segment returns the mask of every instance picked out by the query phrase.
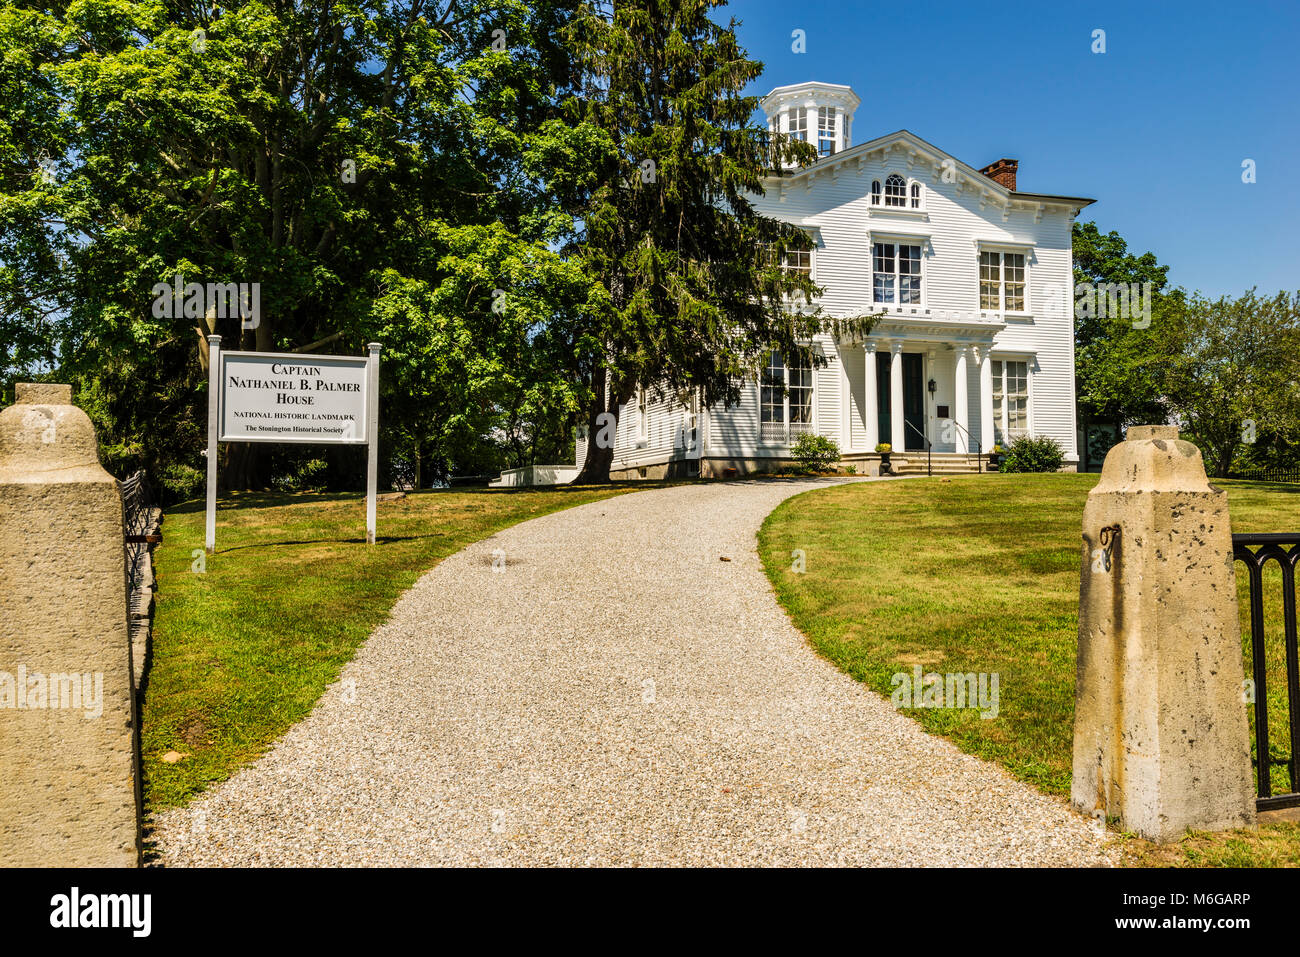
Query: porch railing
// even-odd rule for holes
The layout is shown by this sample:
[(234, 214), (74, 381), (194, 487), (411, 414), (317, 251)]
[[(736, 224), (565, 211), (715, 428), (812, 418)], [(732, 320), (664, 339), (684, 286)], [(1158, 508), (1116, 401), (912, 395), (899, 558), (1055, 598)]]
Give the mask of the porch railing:
[(765, 442), (786, 442), (795, 440), (800, 435), (814, 432), (813, 424), (809, 422), (793, 422), (789, 423), (777, 422), (762, 422), (760, 426), (760, 439)]
[(951, 419), (952, 425), (966, 437), (967, 459), (969, 459), (972, 446), (976, 449), (975, 455), (977, 459), (978, 472), (983, 473), (983, 453), (979, 444), (973, 442), (972, 437), (968, 430), (954, 419)]
[[(1250, 623), (1251, 670), (1254, 683), (1255, 759), (1257, 782), (1257, 809), (1264, 810), (1300, 806), (1300, 783), (1296, 759), (1300, 751), (1300, 657), (1297, 646), (1296, 573), (1300, 558), (1300, 532), (1275, 534), (1236, 534), (1232, 536), (1234, 560), (1243, 563), (1247, 569)], [(1289, 729), (1289, 755), (1274, 759), (1270, 746), (1268, 669), (1265, 613), (1263, 595), (1263, 568), (1269, 561), (1276, 561), (1281, 571), (1283, 632), (1286, 674), (1287, 714)], [(1281, 764), (1288, 768), (1289, 793), (1276, 795), (1272, 793), (1271, 768)]]
[(904, 419), (904, 425), (920, 436), (925, 443), (925, 447), (927, 454), (927, 476), (932, 476), (932, 444), (924, 432), (911, 423)]

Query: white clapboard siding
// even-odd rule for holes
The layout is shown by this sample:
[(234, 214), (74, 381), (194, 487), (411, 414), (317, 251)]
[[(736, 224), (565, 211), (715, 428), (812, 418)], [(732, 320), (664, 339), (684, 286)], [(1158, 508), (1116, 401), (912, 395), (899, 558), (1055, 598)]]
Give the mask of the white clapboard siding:
[[(1068, 461), (1077, 461), (1072, 308), (1073, 301), (1071, 227), (1077, 205), (1065, 200), (1004, 209), (993, 183), (969, 185), (964, 175), (949, 183), (933, 164), (917, 155), (917, 140), (900, 132), (882, 153), (849, 150), (844, 162), (823, 161), (801, 175), (769, 180), (767, 194), (753, 198), (759, 212), (807, 228), (813, 236), (813, 280), (825, 290), (819, 304), (827, 315), (843, 317), (873, 313), (871, 237), (902, 241), (921, 235), (923, 300), (918, 310), (962, 315), (964, 322), (990, 323), (989, 329), (950, 333), (889, 319), (871, 336), (883, 349), (886, 338), (902, 341), (904, 351), (922, 353), (924, 381), (935, 380), (935, 393), (926, 392), (928, 434), (937, 451), (952, 451), (956, 441), (946, 441), (937, 410), (943, 405), (955, 416), (957, 390), (965, 387), (971, 441), (978, 445), (982, 436), (979, 358), (968, 355), (965, 384), (956, 383), (956, 348), (975, 342), (991, 345), (993, 358), (1026, 359), (1030, 370), (1030, 428), (1034, 434), (1052, 436), (1066, 451)], [(844, 451), (866, 451), (865, 359), (861, 343), (836, 344), (827, 336), (818, 336), (817, 345), (831, 361), (814, 376), (815, 430), (837, 440)], [(1004, 317), (979, 312), (978, 256), (981, 244), (1004, 244), (1026, 252), (1029, 316)], [(749, 382), (737, 406), (709, 410), (703, 453), (708, 456), (737, 458), (787, 455), (789, 445), (759, 440), (758, 382)], [(621, 416), (617, 434), (615, 467), (632, 467), (669, 460), (684, 409), (667, 399), (651, 401), (647, 437), (639, 443), (633, 407)], [(870, 206), (870, 185), (895, 171), (924, 189), (923, 211), (915, 213)], [(863, 129), (865, 117), (860, 113), (854, 128)]]

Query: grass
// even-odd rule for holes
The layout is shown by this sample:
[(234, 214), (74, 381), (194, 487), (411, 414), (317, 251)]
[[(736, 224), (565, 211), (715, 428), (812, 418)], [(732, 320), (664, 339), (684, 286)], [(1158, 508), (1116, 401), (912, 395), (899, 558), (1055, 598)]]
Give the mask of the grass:
[[(928, 731), (948, 737), (965, 751), (1002, 764), (1015, 775), (1052, 794), (1068, 795), (1070, 787), (1081, 525), (1084, 501), (1097, 475), (974, 476), (849, 485), (814, 491), (787, 500), (770, 515), (759, 534), (760, 554), (781, 603), (817, 651), (874, 690), (889, 696), (894, 675), (920, 665), (928, 672), (998, 673), (1001, 710), (996, 720), (982, 720), (977, 710), (916, 709), (907, 712)], [(1266, 825), (1259, 834), (1193, 835), (1178, 862), (1186, 864), (1293, 861), (1300, 853), (1300, 830), (1290, 825)], [(1228, 491), (1234, 531), (1300, 530), (1300, 486), (1223, 480), (1216, 483)], [(1286, 753), (1285, 683), (1279, 631), (1268, 642), (1270, 747)], [(1133, 842), (1138, 863), (1171, 863), (1167, 852)], [(1277, 569), (1271, 571), (1270, 621), (1280, 621)], [(804, 551), (806, 572), (795, 572), (790, 554)]]
[[(398, 596), (444, 557), (517, 522), (628, 491), (629, 487), (563, 488), (548, 490), (452, 490), (420, 493), (378, 505), (376, 545), (365, 546), (363, 496), (238, 493), (219, 502), (217, 550), (200, 572), (205, 515), (201, 500), (167, 510), (163, 543), (154, 554), (159, 582), (151, 664), (141, 709), (143, 774), (146, 811), (153, 812), (183, 803), (206, 787), (229, 777), (240, 765), (261, 755), (283, 732), (305, 716), (364, 639), (384, 620)], [(183, 757), (170, 763), (162, 758), (171, 751)]]

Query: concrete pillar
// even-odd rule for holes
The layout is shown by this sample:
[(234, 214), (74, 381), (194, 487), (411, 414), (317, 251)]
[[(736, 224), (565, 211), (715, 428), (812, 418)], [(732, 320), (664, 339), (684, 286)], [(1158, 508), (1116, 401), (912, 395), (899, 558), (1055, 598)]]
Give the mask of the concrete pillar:
[[(1131, 427), (1127, 439), (1107, 454), (1099, 484), (1090, 492), (1084, 514), (1073, 765), (1072, 804), (1086, 813), (1118, 818), (1122, 828), (1161, 843), (1180, 839), (1188, 828), (1215, 830), (1254, 826), (1255, 808), (1244, 686), (1243, 659), (1226, 494), (1208, 484), (1199, 450), (1169, 426)], [(1107, 555), (1100, 534), (1107, 527), (1120, 529)]]
[(993, 392), (991, 362), (991, 347), (985, 346), (979, 350), (979, 383), (981, 451), (990, 453), (995, 442), (995, 425), (993, 421)]
[(895, 454), (903, 452), (905, 448), (905, 434), (903, 393), (902, 342), (894, 342), (891, 347), (892, 358), (891, 363), (891, 438), (890, 443)]
[(865, 356), (864, 393), (866, 451), (874, 453), (876, 445), (880, 442), (879, 433), (878, 389), (877, 372), (877, 345), (872, 342), (865, 342), (864, 347)]
[(969, 431), (967, 357), (970, 348), (958, 344), (956, 352), (954, 386), (954, 418), (958, 427), (955, 431), (955, 448), (958, 453), (965, 453), (969, 451), (968, 435)]
[(137, 733), (128, 624), (121, 495), (115, 480), (99, 464), (95, 432), (86, 414), (71, 404), (71, 386), (17, 384), (17, 403), (0, 412), (0, 866), (136, 867), (140, 862)]

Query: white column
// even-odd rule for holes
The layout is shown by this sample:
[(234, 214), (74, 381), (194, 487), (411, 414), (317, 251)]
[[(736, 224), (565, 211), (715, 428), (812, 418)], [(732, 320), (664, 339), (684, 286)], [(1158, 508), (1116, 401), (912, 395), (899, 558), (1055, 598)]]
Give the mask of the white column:
[(991, 362), (991, 346), (983, 346), (979, 352), (980, 423), (981, 431), (982, 451), (986, 453), (991, 452), (995, 439), (993, 416), (993, 397)]
[(967, 434), (969, 426), (968, 403), (967, 346), (958, 345), (956, 354), (955, 373), (954, 419), (957, 425), (955, 440), (957, 453), (965, 453), (969, 451)]
[(905, 433), (903, 399), (903, 364), (902, 360), (903, 344), (895, 341), (891, 347), (891, 445), (894, 452), (899, 453), (905, 449)]
[(208, 416), (207, 481), (205, 527), (205, 553), (210, 555), (215, 553), (217, 474), (220, 387), (221, 383), (221, 335), (208, 335), (209, 351), (208, 357), (209, 369)]
[(852, 443), (851, 416), (852, 412), (851, 389), (849, 380), (847, 363), (845, 359), (846, 342), (836, 342), (836, 352), (840, 365), (839, 389), (840, 395), (840, 406), (839, 425), (840, 437), (839, 442), (841, 450), (846, 453), (852, 451)]
[(874, 453), (875, 447), (879, 442), (878, 395), (876, 345), (872, 342), (864, 342), (864, 406), (866, 445), (866, 451)]
[(371, 341), (368, 345), (366, 417), (367, 415), (366, 433), (368, 449), (367, 474), (366, 531), (367, 544), (375, 544), (376, 529), (377, 475), (378, 453), (378, 427), (379, 367), (381, 344)]

